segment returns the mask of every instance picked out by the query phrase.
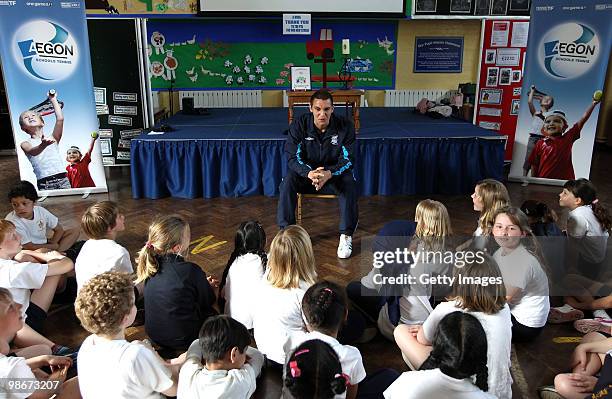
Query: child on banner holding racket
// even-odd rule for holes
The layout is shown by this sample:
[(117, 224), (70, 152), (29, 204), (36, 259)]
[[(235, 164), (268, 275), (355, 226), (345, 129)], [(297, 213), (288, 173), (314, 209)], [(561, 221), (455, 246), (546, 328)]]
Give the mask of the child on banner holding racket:
[[(39, 190), (44, 190), (67, 189), (71, 188), (59, 151), (59, 143), (62, 137), (63, 132), (64, 118), (61, 104), (57, 99), (57, 93), (53, 90), (48, 91), (48, 100), (26, 111), (22, 112), (19, 118), (20, 128), (31, 137), (27, 140), (22, 142), (20, 146), (26, 155), (32, 165), (37, 181), (37, 186)], [(41, 116), (52, 113), (54, 112), (56, 116), (56, 120), (51, 137), (45, 137), (43, 129), (45, 123)], [(54, 111), (44, 113), (51, 110), (48, 108), (49, 102)]]

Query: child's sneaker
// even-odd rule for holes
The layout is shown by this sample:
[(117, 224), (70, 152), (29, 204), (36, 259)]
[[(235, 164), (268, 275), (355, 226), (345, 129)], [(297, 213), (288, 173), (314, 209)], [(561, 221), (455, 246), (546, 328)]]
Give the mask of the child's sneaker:
[(608, 334), (612, 334), (612, 320), (608, 319), (596, 318), (594, 319), (583, 319), (575, 321), (574, 328), (578, 331), (584, 334), (587, 334), (591, 332), (600, 332)]
[(602, 319), (612, 319), (605, 310), (598, 309), (600, 310), (595, 310), (592, 312), (595, 319), (599, 318)]
[(552, 307), (549, 312), (548, 319), (548, 323), (555, 324), (563, 323), (578, 320), (584, 318), (584, 313), (580, 310), (573, 307), (567, 304), (560, 307)]

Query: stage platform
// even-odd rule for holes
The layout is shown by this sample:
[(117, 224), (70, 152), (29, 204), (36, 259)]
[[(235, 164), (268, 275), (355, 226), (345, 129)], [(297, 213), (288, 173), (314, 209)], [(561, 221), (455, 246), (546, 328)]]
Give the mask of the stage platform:
[[(176, 130), (159, 135), (143, 134), (131, 141), (131, 172), (133, 197), (154, 199), (168, 196), (186, 198), (235, 197), (257, 195), (275, 196), (287, 168), (284, 152), (285, 132), (287, 128), (287, 108), (250, 108), (246, 109), (210, 109), (210, 115), (202, 116), (176, 115), (165, 122)], [(360, 195), (458, 194), (472, 192), (475, 182), (484, 178), (502, 179), (504, 157), (505, 137), (454, 118), (436, 119), (417, 114), (406, 108), (362, 108), (360, 129), (355, 150), (356, 159), (354, 173), (360, 187)], [(345, 111), (343, 107), (336, 107), (335, 113), (342, 115)], [(307, 112), (307, 108), (297, 108), (296, 115)]]

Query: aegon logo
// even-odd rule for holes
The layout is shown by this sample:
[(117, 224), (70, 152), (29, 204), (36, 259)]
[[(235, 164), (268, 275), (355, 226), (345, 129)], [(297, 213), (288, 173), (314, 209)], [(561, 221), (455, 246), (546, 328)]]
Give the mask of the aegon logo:
[(570, 79), (581, 75), (585, 73), (593, 66), (599, 55), (599, 39), (592, 29), (583, 24), (573, 23), (564, 23), (548, 31), (542, 40), (539, 47), (540, 61), (542, 67), (550, 74), (555, 77), (562, 79)]
[(36, 78), (47, 81), (63, 79), (71, 75), (75, 68), (78, 60), (78, 53), (76, 43), (67, 30), (63, 27), (55, 23), (40, 20), (27, 23), (18, 29), (14, 38), (14, 55), (27, 72)]

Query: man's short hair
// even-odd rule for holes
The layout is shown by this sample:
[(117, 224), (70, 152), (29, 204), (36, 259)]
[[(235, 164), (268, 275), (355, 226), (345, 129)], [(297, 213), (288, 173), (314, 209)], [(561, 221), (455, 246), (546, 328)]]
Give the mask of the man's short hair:
[(134, 303), (134, 287), (131, 276), (127, 273), (111, 271), (100, 274), (90, 279), (79, 291), (75, 304), (76, 314), (82, 325), (89, 332), (95, 334), (114, 335), (120, 332), (124, 317), (129, 314)]
[(105, 238), (109, 230), (115, 227), (117, 217), (120, 212), (118, 207), (113, 201), (102, 201), (90, 206), (82, 217), (81, 222), (81, 227), (89, 239), (101, 239)]
[(8, 196), (9, 201), (15, 198), (20, 197), (24, 197), (36, 203), (38, 196), (36, 189), (33, 184), (28, 181), (22, 180), (10, 189)]
[(207, 362), (215, 362), (223, 359), (232, 348), (237, 347), (243, 354), (252, 339), (245, 326), (231, 317), (224, 315), (219, 315), (208, 318), (204, 323), (200, 331), (199, 340), (202, 350), (203, 356), (203, 360)]
[(319, 89), (311, 95), (310, 100), (310, 105), (312, 105), (316, 99), (323, 100), (323, 101), (327, 100), (331, 100), (330, 101), (333, 106), (333, 98), (331, 92), (328, 90), (323, 89)]

